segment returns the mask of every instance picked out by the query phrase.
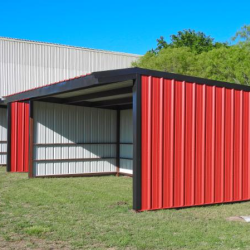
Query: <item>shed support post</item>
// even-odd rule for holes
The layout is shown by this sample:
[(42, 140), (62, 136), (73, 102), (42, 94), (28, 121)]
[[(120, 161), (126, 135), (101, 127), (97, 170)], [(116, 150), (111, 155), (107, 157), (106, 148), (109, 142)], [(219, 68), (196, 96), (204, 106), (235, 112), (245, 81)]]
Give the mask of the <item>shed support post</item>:
[(11, 103), (8, 103), (7, 106), (7, 172), (11, 172)]
[(33, 156), (34, 138), (34, 130), (33, 113), (33, 101), (29, 101), (29, 153), (28, 162), (29, 166), (28, 167), (28, 174), (29, 178), (33, 178)]
[(120, 161), (120, 110), (117, 110), (117, 119), (116, 123), (117, 127), (116, 130), (117, 134), (116, 135), (116, 143), (117, 141), (116, 148), (116, 174), (117, 172), (116, 176), (119, 177)]
[(133, 91), (133, 209), (137, 211), (141, 209), (141, 76), (140, 74), (136, 74), (136, 78), (134, 82)]

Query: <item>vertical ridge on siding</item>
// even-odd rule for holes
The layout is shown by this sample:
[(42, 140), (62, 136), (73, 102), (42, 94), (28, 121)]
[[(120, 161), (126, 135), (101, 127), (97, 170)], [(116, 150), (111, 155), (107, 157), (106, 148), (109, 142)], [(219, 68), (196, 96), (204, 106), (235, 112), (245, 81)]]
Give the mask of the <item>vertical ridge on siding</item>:
[(154, 87), (152, 90), (152, 171), (152, 208), (155, 209), (162, 207), (162, 150), (162, 145), (163, 111), (163, 79), (157, 78), (159, 79), (154, 80)]
[(185, 204), (188, 205), (194, 205), (194, 194), (195, 192), (194, 185), (195, 179), (194, 181), (195, 165), (195, 127), (196, 129), (195, 122), (196, 100), (196, 84), (188, 83), (186, 85), (186, 93), (185, 114), (186, 112), (185, 129), (186, 133), (185, 134)]
[(242, 167), (242, 109), (242, 93), (241, 91), (235, 90), (235, 120), (234, 118), (235, 123), (234, 128), (235, 128), (234, 139), (234, 174), (233, 172), (234, 180), (234, 200), (238, 200), (241, 199), (241, 187)]
[(225, 88), (216, 88), (216, 112), (215, 117), (216, 123), (215, 128), (216, 126), (216, 136), (215, 143), (216, 147), (215, 152), (215, 161), (216, 163), (214, 176), (215, 180), (215, 184), (216, 188), (215, 193), (215, 202), (218, 203), (222, 202), (224, 199), (224, 151), (225, 153), (224, 144), (224, 130), (225, 130), (224, 126), (225, 112), (224, 113), (225, 107)]
[(205, 174), (206, 178), (205, 179), (205, 191), (206, 189), (205, 202), (208, 203), (213, 203), (215, 199), (214, 197), (215, 193), (215, 182), (214, 178), (215, 172), (215, 113), (216, 104), (215, 93), (215, 87), (213, 86), (206, 86), (206, 167)]
[(224, 185), (225, 191), (225, 201), (229, 202), (233, 201), (233, 179), (234, 157), (234, 90), (232, 89), (226, 89), (226, 93), (225, 100), (226, 98), (225, 113), (225, 187)]
[(163, 188), (163, 207), (168, 208), (173, 207), (174, 201), (174, 195), (173, 197), (174, 189), (174, 137), (175, 117), (174, 113), (175, 93), (175, 84), (174, 80), (166, 80), (165, 78), (164, 83), (164, 114), (163, 119), (164, 117), (163, 138), (163, 144), (164, 142), (163, 149)]
[(205, 180), (204, 176), (205, 166), (205, 115), (206, 109), (205, 111), (206, 105), (206, 86), (204, 85), (197, 84), (196, 109), (196, 157), (195, 186), (195, 203), (196, 205), (200, 205), (204, 203), (204, 192), (205, 186), (204, 184)]
[(185, 124), (185, 82), (181, 82), (177, 81), (174, 83), (176, 84), (175, 93), (175, 131), (174, 135), (175, 143), (174, 148), (175, 152), (174, 159), (174, 206), (183, 206), (184, 198), (184, 144), (185, 128), (184, 124)]

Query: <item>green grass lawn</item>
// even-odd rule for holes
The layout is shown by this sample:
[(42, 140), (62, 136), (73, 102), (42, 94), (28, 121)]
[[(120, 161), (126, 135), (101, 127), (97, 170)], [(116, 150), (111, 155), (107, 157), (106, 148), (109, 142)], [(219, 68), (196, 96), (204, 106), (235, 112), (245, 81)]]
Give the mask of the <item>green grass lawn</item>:
[(118, 177), (69, 178), (53, 179), (28, 179), (26, 174), (6, 173), (5, 168), (0, 167), (0, 249), (72, 249), (76, 248), (83, 249), (242, 249), (250, 249), (250, 224), (226, 220), (229, 216), (250, 215), (250, 202), (226, 205), (180, 209), (165, 210), (150, 212), (136, 213), (132, 211), (132, 178)]

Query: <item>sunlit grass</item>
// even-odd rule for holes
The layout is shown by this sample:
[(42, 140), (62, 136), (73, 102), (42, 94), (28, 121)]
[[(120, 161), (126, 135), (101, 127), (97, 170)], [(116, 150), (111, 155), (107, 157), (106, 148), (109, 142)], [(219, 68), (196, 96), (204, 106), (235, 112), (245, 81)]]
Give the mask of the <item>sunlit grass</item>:
[[(105, 249), (109, 248), (120, 249), (231, 249), (250, 248), (250, 224), (239, 222), (230, 222), (226, 220), (227, 217), (241, 215), (250, 215), (250, 202), (174, 210), (164, 210), (151, 212), (135, 213), (132, 209), (132, 178), (120, 177), (67, 178), (55, 179), (28, 179), (26, 174), (6, 173), (5, 168), (0, 168), (0, 249), (2, 240), (5, 246), (22, 243), (23, 250), (27, 247), (36, 248), (43, 246), (42, 249), (50, 248), (53, 242), (57, 242), (58, 249), (63, 246), (67, 248), (94, 249)], [(39, 242), (38, 246), (33, 242)]]

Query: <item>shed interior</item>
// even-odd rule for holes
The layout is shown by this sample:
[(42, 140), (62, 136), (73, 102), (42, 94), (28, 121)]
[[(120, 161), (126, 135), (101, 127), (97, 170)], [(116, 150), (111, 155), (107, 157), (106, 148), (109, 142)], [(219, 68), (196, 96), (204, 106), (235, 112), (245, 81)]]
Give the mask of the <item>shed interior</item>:
[(33, 101), (34, 134), (33, 143), (33, 177), (43, 176), (72, 175), (95, 175), (118, 174), (133, 175), (133, 126), (132, 105), (133, 99), (132, 94), (133, 80), (117, 82), (100, 86), (96, 86), (84, 89), (42, 97)]

